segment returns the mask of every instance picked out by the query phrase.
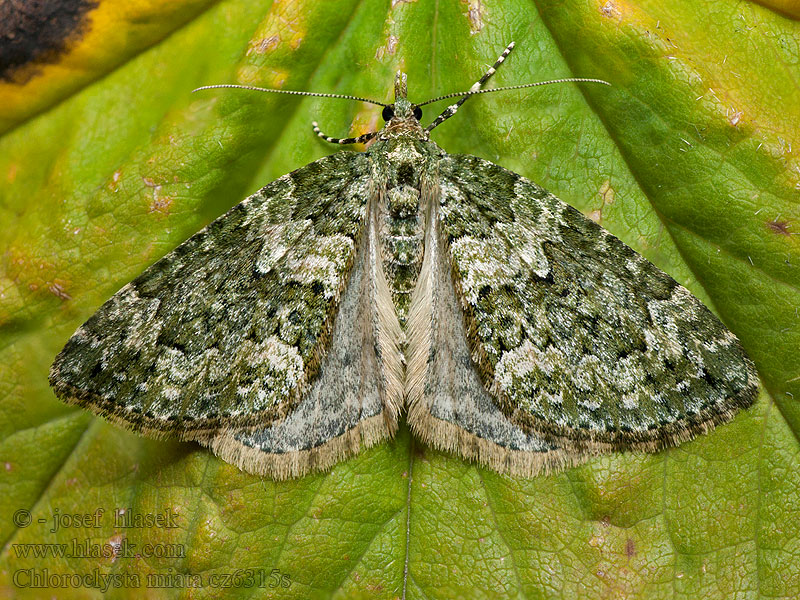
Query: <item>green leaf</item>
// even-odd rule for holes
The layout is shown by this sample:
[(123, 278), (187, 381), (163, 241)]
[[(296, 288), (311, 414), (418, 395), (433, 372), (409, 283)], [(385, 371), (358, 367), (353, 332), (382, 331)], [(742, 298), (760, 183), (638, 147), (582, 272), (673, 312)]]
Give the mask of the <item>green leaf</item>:
[[(790, 598), (800, 596), (800, 352), (799, 236), (800, 130), (798, 23), (757, 4), (731, 0), (691, 1), (437, 2), (295, 2), (228, 0), (216, 3), (186, 2), (159, 18), (155, 4), (148, 9), (154, 35), (137, 35), (137, 19), (96, 20), (82, 51), (96, 57), (91, 75), (69, 86), (48, 67), (0, 91), (26, 98), (0, 115), (8, 130), (0, 140), (0, 531), (0, 594), (17, 597), (99, 598), (104, 580), (110, 597), (275, 597)], [(416, 443), (404, 426), (397, 437), (323, 474), (280, 483), (248, 476), (194, 445), (143, 439), (58, 402), (47, 386), (48, 365), (71, 333), (120, 287), (215, 217), (270, 180), (334, 150), (311, 134), (312, 118), (331, 136), (357, 134), (380, 126), (379, 109), (359, 103), (219, 90), (189, 94), (201, 84), (232, 83), (335, 92), (390, 100), (394, 70), (406, 70), (412, 100), (467, 89), (512, 39), (518, 46), (492, 82), (498, 86), (569, 76), (603, 77), (614, 87), (563, 85), (473, 98), (433, 136), (448, 153), (474, 153), (527, 176), (586, 213), (692, 290), (738, 335), (759, 369), (764, 388), (757, 405), (705, 437), (656, 455), (622, 454), (599, 458), (563, 473), (526, 480), (503, 477)], [(133, 556), (36, 556), (73, 543), (117, 545)], [(163, 519), (139, 529), (114, 526), (117, 510)], [(90, 20), (120, 4), (104, 0), (85, 14)], [(53, 532), (55, 515), (87, 515), (80, 523), (70, 516)], [(74, 56), (75, 40), (50, 65)], [(44, 576), (46, 590), (30, 586)]]

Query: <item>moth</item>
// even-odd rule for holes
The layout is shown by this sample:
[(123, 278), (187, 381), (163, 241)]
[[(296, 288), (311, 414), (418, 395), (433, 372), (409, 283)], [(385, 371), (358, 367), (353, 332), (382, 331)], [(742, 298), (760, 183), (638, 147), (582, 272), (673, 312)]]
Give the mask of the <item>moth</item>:
[[(313, 124), (317, 136), (337, 144), (372, 142), (365, 152), (343, 152), (321, 158), (268, 184), (169, 253), (116, 293), (71, 337), (52, 365), (49, 381), (58, 397), (147, 436), (197, 441), (245, 471), (283, 479), (325, 469), (394, 434), (404, 413), (413, 433), (425, 443), (510, 475), (532, 476), (578, 463), (595, 454), (626, 450), (654, 452), (703, 434), (755, 401), (758, 376), (736, 337), (685, 288), (594, 222), (531, 181), (479, 157), (448, 154), (429, 139), (431, 131), (474, 95), (510, 88), (482, 88), (514, 47), (513, 42), (470, 90), (415, 104), (407, 99), (406, 74), (397, 72), (392, 105), (350, 96), (276, 90), (268, 91), (355, 99), (383, 106), (384, 128), (353, 139), (327, 137)], [(426, 127), (421, 126), (421, 106), (446, 98), (459, 98)]]

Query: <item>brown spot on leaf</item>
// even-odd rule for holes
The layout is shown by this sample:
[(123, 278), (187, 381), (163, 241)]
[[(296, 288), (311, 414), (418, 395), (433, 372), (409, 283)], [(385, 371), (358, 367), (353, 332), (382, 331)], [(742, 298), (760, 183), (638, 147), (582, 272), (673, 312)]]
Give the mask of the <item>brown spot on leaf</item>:
[(110, 190), (115, 191), (118, 183), (121, 178), (122, 172), (118, 169), (112, 174), (111, 179), (108, 185)]
[(615, 203), (615, 191), (611, 184), (609, 180), (605, 180), (601, 186), (598, 193), (602, 199), (604, 204), (609, 205)]
[(632, 558), (636, 553), (635, 544), (632, 538), (628, 538), (626, 544), (625, 551), (628, 558)]
[(615, 19), (619, 21), (622, 19), (622, 13), (619, 7), (616, 3), (611, 0), (609, 0), (600, 7), (599, 11), (604, 17), (609, 18)]
[(615, 201), (615, 190), (611, 185), (609, 180), (605, 180), (598, 190), (598, 195), (603, 203), (599, 208), (592, 211), (587, 214), (588, 218), (599, 224), (601, 223), (603, 215), (603, 208), (607, 205), (613, 204)]
[(468, 8), (466, 15), (470, 22), (470, 33), (473, 35), (479, 33), (483, 28), (484, 24), (485, 10), (482, 4), (481, 0), (462, 0), (462, 3), (467, 4)]
[(250, 44), (246, 55), (254, 53), (263, 54), (275, 51), (282, 44), (286, 44), (293, 50), (297, 49), (302, 43), (306, 34), (306, 15), (302, 3), (282, 0), (275, 0), (270, 9), (261, 34), (261, 39)]
[(49, 284), (48, 289), (51, 293), (57, 297), (62, 300), (70, 300), (71, 296), (65, 291), (64, 285), (59, 281), (55, 281)]
[(377, 49), (375, 56), (376, 60), (380, 60), (384, 58), (384, 56), (391, 56), (395, 54), (399, 40), (398, 36), (390, 35), (387, 39), (386, 43), (382, 46)]
[(157, 212), (165, 215), (169, 213), (169, 209), (173, 201), (172, 196), (161, 196), (162, 185), (156, 183), (151, 179), (144, 176), (143, 180), (146, 186), (152, 188), (152, 200), (150, 203), (148, 212), (151, 213)]
[(173, 199), (167, 196), (165, 197), (159, 197), (154, 194), (153, 200), (150, 204), (149, 211), (151, 213), (157, 212), (165, 215), (169, 213), (169, 209), (172, 203)]
[(19, 168), (18, 163), (11, 163), (8, 168), (6, 176), (6, 180), (8, 184), (13, 184), (16, 179)]
[(266, 53), (274, 49), (279, 45), (280, 39), (278, 35), (273, 35), (262, 40), (256, 45), (255, 52), (262, 54)]
[(120, 551), (125, 535), (117, 533), (108, 539), (107, 543), (113, 550), (111, 558), (111, 562), (115, 563), (120, 553)]
[(40, 0), (27, 2), (23, 0), (0, 2), (0, 80), (23, 83), (31, 78), (36, 72), (36, 65), (48, 62), (52, 63), (57, 61), (71, 41), (82, 36), (88, 25), (87, 13), (97, 6), (97, 2), (86, 0)]
[(589, 546), (594, 547), (592, 548), (601, 547), (605, 542), (605, 538), (601, 536), (596, 535), (592, 535), (588, 541)]
[(791, 233), (789, 230), (790, 224), (789, 222), (775, 219), (775, 220), (766, 222), (766, 227), (776, 234), (789, 236)]
[(741, 120), (743, 115), (743, 111), (734, 111), (728, 114), (728, 121), (731, 126), (737, 126)]

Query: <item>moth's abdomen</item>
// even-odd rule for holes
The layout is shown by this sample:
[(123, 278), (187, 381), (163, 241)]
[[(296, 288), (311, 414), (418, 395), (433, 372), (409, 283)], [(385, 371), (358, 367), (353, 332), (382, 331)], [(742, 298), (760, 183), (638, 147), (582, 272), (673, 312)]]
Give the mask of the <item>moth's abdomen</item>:
[(421, 269), (423, 253), (424, 220), (420, 204), (420, 193), (417, 188), (409, 185), (398, 185), (387, 190), (385, 211), (381, 219), (381, 240), (383, 268), (392, 293), (393, 300), (401, 325), (404, 325), (411, 297)]

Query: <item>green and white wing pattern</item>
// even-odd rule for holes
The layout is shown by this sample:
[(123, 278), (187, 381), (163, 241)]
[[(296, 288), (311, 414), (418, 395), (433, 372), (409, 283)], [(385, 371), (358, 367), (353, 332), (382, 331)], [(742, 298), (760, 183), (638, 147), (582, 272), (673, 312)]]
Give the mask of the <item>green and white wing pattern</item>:
[[(369, 351), (339, 350), (329, 353), (331, 338), (343, 335), (336, 318), (346, 304), (347, 317), (370, 322), (365, 303), (346, 295), (351, 280), (364, 281), (364, 237), (370, 189), (369, 163), (360, 153), (339, 153), (314, 162), (267, 185), (178, 247), (114, 295), (74, 334), (53, 364), (49, 380), (59, 397), (149, 436), (199, 440), (219, 448), (221, 431), (256, 425), (275, 430), (310, 397), (326, 415), (306, 426), (323, 432), (304, 431), (304, 448), (287, 443), (272, 450), (287, 455), (329, 440), (331, 431), (357, 430), (360, 422), (371, 418), (368, 442), (391, 434), (397, 414), (385, 414), (379, 391), (384, 382), (379, 348), (367, 343)], [(334, 387), (319, 387), (328, 359), (359, 364)], [(371, 335), (367, 328), (348, 323), (351, 344), (355, 335)], [(262, 453), (260, 471), (276, 471), (268, 453)], [(289, 466), (283, 476), (299, 473)], [(284, 435), (288, 441), (298, 432), (290, 431)]]
[[(450, 155), (440, 160), (440, 199), (435, 227), (443, 268), (451, 269), (455, 292), (461, 306), (469, 351), (483, 387), (508, 421), (526, 434), (534, 434), (575, 456), (624, 449), (653, 451), (680, 443), (723, 422), (754, 401), (758, 385), (756, 372), (737, 339), (704, 305), (679, 284), (605, 230), (545, 190), (514, 173), (474, 156)], [(476, 411), (472, 428), (477, 437), (492, 442), (494, 425)], [(430, 398), (417, 406), (417, 422), (443, 408)], [(520, 469), (531, 474), (539, 470), (539, 459)], [(447, 430), (448, 416), (437, 418), (442, 433)], [(561, 460), (546, 460), (545, 464), (557, 465)]]
[(439, 238), (438, 221), (433, 213), (426, 232), (425, 255), (419, 280), (412, 300), (408, 330), (408, 367), (407, 388), (408, 422), (413, 431), (422, 441), (444, 451), (453, 452), (469, 460), (474, 460), (496, 471), (515, 475), (530, 476), (583, 462), (590, 454), (570, 452), (546, 440), (536, 432), (524, 430), (506, 416), (486, 389), (472, 359), (464, 323), (464, 314), (453, 284), (452, 271)]
[(380, 250), (373, 210), (368, 209), (367, 225), (333, 323), (330, 347), (320, 364), (317, 376), (302, 399), (281, 422), (265, 423), (249, 429), (226, 427), (200, 441), (214, 450), (220, 457), (250, 472), (264, 474), (276, 479), (299, 476), (311, 471), (322, 470), (395, 433), (402, 404), (402, 387), (403, 369), (401, 348), (403, 335), (391, 302), (390, 291), (380, 266)]
[[(755, 402), (759, 377), (737, 338), (685, 288), (605, 230), (536, 184), (476, 156), (446, 154), (428, 136), (472, 95), (567, 81), (608, 83), (597, 79), (572, 78), (490, 89), (481, 88), (514, 49), (513, 41), (470, 90), (414, 104), (407, 99), (406, 74), (396, 72), (393, 104), (353, 96), (222, 84), (198, 89), (229, 87), (356, 100), (383, 107), (384, 128), (352, 138), (330, 138), (312, 124), (317, 137), (337, 145), (373, 142), (366, 153), (338, 153), (316, 161), (265, 186), (177, 248), (115, 294), (69, 340), (51, 366), (50, 383), (59, 397), (148, 436), (195, 440), (243, 470), (282, 479), (324, 469), (395, 433), (400, 413), (407, 408), (409, 426), (424, 442), (511, 475), (531, 476), (583, 462), (592, 455), (620, 450), (658, 451), (706, 432)], [(420, 122), (422, 105), (459, 97), (424, 129)]]

